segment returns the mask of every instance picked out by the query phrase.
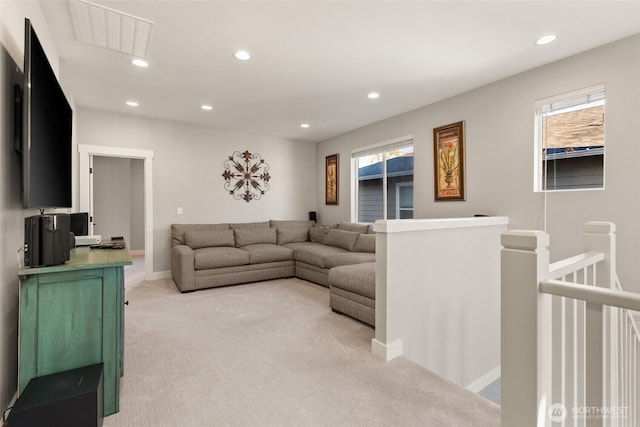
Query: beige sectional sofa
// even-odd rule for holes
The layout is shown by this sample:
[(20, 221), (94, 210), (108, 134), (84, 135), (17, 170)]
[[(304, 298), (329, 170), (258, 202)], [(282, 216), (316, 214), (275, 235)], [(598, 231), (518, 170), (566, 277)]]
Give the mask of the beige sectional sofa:
[(186, 292), (206, 288), (295, 276), (329, 287), (328, 274), (332, 267), (375, 262), (375, 235), (369, 225), (345, 222), (330, 226), (318, 225), (311, 221), (284, 221), (272, 220), (263, 222), (210, 224), (172, 224), (171, 229), (171, 267), (173, 279), (181, 292)]

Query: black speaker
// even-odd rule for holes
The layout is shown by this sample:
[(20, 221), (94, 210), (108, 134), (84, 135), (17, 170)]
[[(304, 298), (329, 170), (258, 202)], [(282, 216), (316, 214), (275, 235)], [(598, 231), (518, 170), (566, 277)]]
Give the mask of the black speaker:
[(75, 236), (88, 236), (88, 212), (79, 212), (77, 213), (70, 213), (70, 224), (71, 232), (73, 232)]
[(317, 213), (314, 211), (310, 211), (309, 214), (309, 220), (318, 222), (317, 221)]
[(38, 267), (62, 264), (69, 260), (70, 254), (70, 216), (67, 214), (58, 213), (54, 214), (37, 215), (25, 218), (25, 239), (24, 260), (25, 266)]
[(97, 364), (31, 379), (17, 400), (9, 415), (8, 421), (10, 427), (101, 427), (103, 422), (103, 363)]

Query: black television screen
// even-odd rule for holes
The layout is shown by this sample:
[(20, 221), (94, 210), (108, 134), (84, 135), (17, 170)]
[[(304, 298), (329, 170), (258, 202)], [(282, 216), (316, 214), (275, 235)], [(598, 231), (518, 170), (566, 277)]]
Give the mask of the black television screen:
[(29, 19), (25, 19), (24, 80), (23, 84), (22, 113), (23, 122), (22, 137), (23, 173), (23, 204), (25, 208), (72, 208), (72, 180), (71, 161), (72, 141), (72, 110), (63, 92)]

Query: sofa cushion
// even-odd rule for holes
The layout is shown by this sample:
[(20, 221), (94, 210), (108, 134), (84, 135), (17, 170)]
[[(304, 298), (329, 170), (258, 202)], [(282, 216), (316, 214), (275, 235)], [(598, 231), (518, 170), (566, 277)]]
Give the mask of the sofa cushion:
[(311, 228), (309, 230), (309, 235), (310, 241), (317, 243), (323, 243), (325, 238), (328, 233), (330, 229), (337, 229), (338, 224), (333, 224), (329, 225), (325, 224), (316, 224)]
[(331, 287), (337, 287), (375, 300), (375, 263), (364, 263), (352, 265), (336, 267), (329, 270), (328, 281)]
[(171, 224), (171, 246), (180, 245), (185, 245), (184, 237), (184, 233), (190, 231), (199, 231), (222, 230), (229, 230), (229, 224), (223, 223), (218, 224)]
[(193, 249), (197, 249), (207, 247), (235, 246), (234, 234), (233, 230), (213, 230), (209, 231), (188, 231), (184, 233), (184, 242)]
[(307, 248), (317, 246), (324, 246), (323, 244), (307, 241), (305, 242), (297, 242), (287, 243), (281, 246), (283, 246), (289, 248), (295, 251), (296, 250), (302, 248)]
[(294, 250), (294, 260), (302, 262), (322, 268), (325, 268), (325, 258), (330, 255), (350, 253), (347, 250), (337, 247), (322, 245), (315, 245), (313, 246), (305, 246)]
[(316, 227), (309, 229), (309, 238), (311, 242), (318, 243), (324, 243), (324, 241), (329, 231), (328, 227), (323, 226), (321, 227)]
[(285, 261), (289, 261), (293, 260), (293, 250), (285, 247), (272, 244), (254, 244), (243, 246), (241, 249), (249, 253), (249, 264), (255, 264)]
[(375, 248), (376, 238), (375, 234), (359, 234), (358, 238), (354, 247), (354, 252), (366, 252), (375, 253)]
[(375, 254), (367, 252), (350, 252), (348, 253), (338, 254), (326, 256), (324, 262), (326, 268), (331, 268), (339, 266), (358, 264), (365, 263), (375, 262)]
[(338, 225), (338, 229), (341, 230), (360, 233), (367, 233), (368, 228), (368, 224), (364, 224), (349, 222), (343, 222)]
[(237, 248), (229, 247), (208, 247), (194, 250), (194, 266), (196, 270), (200, 270), (249, 264), (249, 252)]
[(271, 228), (283, 229), (284, 228), (311, 228), (316, 222), (309, 220), (271, 220), (270, 223)]
[(308, 241), (309, 233), (309, 228), (277, 228), (277, 244), (281, 245), (289, 243), (302, 242)]
[(341, 248), (349, 251), (353, 251), (353, 249), (360, 234), (356, 232), (346, 231), (338, 229), (331, 229), (327, 235), (324, 240), (324, 244), (327, 245)]
[(236, 247), (240, 247), (253, 244), (276, 244), (277, 242), (276, 229), (268, 228), (263, 228), (255, 227), (257, 228), (237, 229), (233, 229)]
[(270, 222), (268, 221), (263, 221), (265, 222), (261, 222), (239, 223), (230, 223), (229, 226), (232, 229), (237, 229), (258, 228), (270, 228)]

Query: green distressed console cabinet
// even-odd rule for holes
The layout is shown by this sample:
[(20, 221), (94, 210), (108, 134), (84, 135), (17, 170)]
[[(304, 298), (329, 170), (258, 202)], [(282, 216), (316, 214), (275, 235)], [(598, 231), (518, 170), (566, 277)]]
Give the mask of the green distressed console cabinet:
[(62, 265), (38, 268), (27, 268), (19, 270), (20, 288), (18, 394), (22, 392), (31, 378), (104, 362), (103, 412), (105, 416), (119, 411), (119, 388), (120, 378), (123, 374), (124, 326), (124, 266), (133, 263), (127, 249), (91, 249), (87, 246), (71, 249), (70, 260)]

